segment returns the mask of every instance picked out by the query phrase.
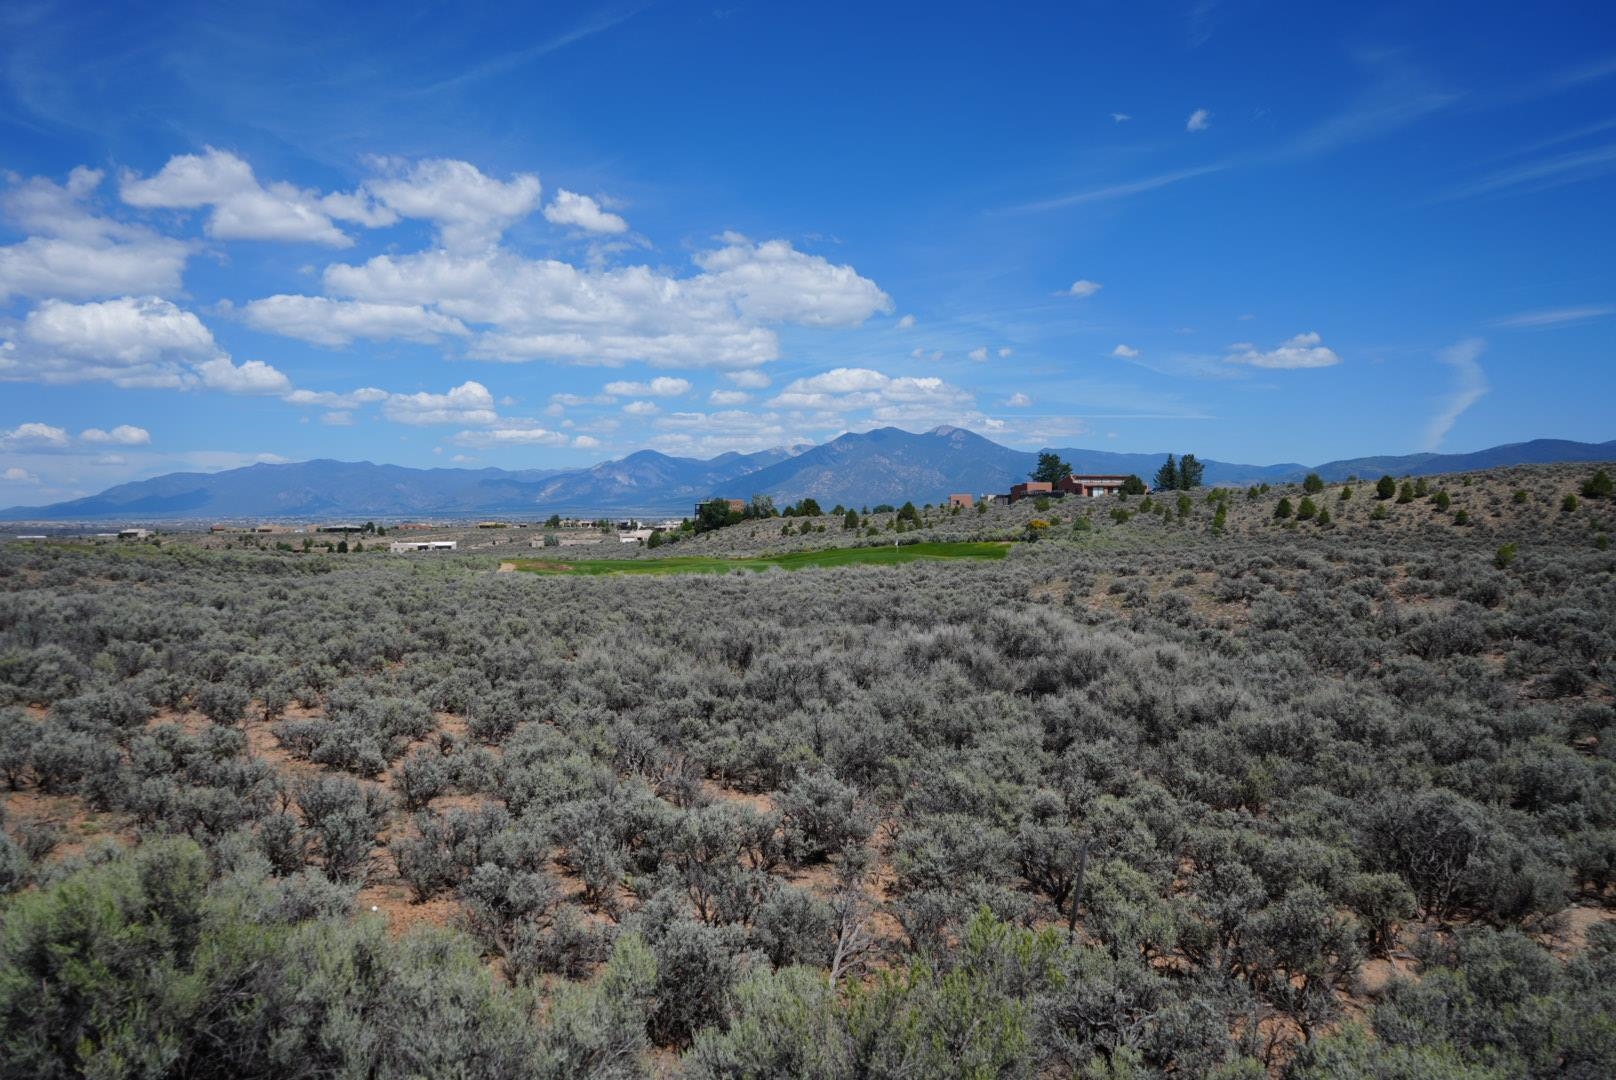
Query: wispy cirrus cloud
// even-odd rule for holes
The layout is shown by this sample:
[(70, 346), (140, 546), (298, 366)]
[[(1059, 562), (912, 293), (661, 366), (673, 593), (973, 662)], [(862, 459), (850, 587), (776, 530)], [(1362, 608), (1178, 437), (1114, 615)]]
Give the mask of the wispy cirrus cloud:
[(1599, 304), (1526, 312), (1493, 320), (1492, 325), (1510, 329), (1529, 329), (1550, 328), (1607, 317), (1616, 314), (1616, 304)]
[(1448, 202), (1492, 195), (1506, 195), (1540, 191), (1564, 185), (1603, 177), (1616, 170), (1616, 143), (1605, 146), (1574, 151), (1494, 171), (1469, 183), (1453, 188), (1437, 197), (1435, 202)]
[(1162, 188), (1229, 168), (1229, 163), (1222, 162), (1160, 173), (1134, 180), (1084, 189), (1007, 208), (1005, 213), (1030, 213), (1060, 209), (1087, 203), (1118, 199)]
[(1454, 369), (1455, 379), (1452, 389), (1428, 424), (1425, 433), (1425, 445), (1428, 450), (1436, 450), (1460, 416), (1484, 396), (1490, 390), (1485, 374), (1479, 363), (1479, 358), (1485, 347), (1483, 339), (1471, 338), (1457, 343), (1438, 354), (1438, 360)]

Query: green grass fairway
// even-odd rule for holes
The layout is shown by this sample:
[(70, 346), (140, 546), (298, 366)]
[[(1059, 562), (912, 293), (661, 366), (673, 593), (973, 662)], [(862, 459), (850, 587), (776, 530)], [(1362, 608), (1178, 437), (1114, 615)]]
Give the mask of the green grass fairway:
[(607, 559), (594, 560), (569, 558), (557, 551), (556, 558), (515, 560), (516, 569), (531, 573), (589, 575), (612, 574), (723, 573), (736, 569), (764, 570), (773, 567), (789, 570), (854, 565), (881, 565), (931, 560), (991, 560), (1005, 558), (1009, 544), (992, 542), (959, 542), (955, 543), (924, 543), (898, 547), (838, 548), (753, 557), (677, 556), (663, 558)]

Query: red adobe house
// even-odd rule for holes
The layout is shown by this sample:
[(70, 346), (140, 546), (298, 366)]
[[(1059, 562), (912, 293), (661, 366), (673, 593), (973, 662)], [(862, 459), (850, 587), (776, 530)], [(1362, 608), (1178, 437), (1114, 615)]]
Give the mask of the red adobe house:
[(1121, 475), (1086, 475), (1072, 474), (1059, 481), (1058, 488), (1064, 493), (1077, 495), (1081, 497), (1093, 497), (1117, 494), (1128, 477)]
[(950, 494), (948, 498), (947, 504), (949, 508), (971, 509), (974, 504), (974, 497), (970, 494)]
[(1011, 487), (1009, 497), (1011, 502), (1013, 503), (1025, 498), (1051, 494), (1053, 487), (1052, 483), (1041, 481), (1030, 481), (1024, 483), (1016, 484)]

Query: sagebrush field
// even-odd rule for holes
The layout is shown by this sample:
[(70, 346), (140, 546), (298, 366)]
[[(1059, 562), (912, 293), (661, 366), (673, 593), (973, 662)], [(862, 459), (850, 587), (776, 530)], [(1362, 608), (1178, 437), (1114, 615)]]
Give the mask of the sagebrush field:
[[(0, 546), (0, 892), (0, 1073), (9, 1076), (573, 1076), (1604, 1077), (1616, 1074), (1616, 559), (1612, 499), (1577, 496), (1592, 468), (1550, 467), (1434, 479), (1381, 500), (1372, 483), (946, 512), (749, 523), (593, 564), (532, 552), (575, 573), (498, 573), (500, 552), (405, 556), (262, 551), (248, 538)], [(776, 558), (797, 572), (598, 573), (662, 555), (711, 562), (829, 548), (868, 566), (820, 555)], [(943, 542), (972, 542), (976, 558), (932, 559)]]

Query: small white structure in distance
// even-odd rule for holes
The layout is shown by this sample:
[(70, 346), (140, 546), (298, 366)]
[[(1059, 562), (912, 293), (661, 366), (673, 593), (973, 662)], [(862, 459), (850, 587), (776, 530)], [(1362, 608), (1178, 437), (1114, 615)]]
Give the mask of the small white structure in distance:
[(456, 551), (458, 542), (451, 540), (439, 540), (437, 541), (391, 541), (389, 547), (390, 553), (430, 552), (435, 551)]

